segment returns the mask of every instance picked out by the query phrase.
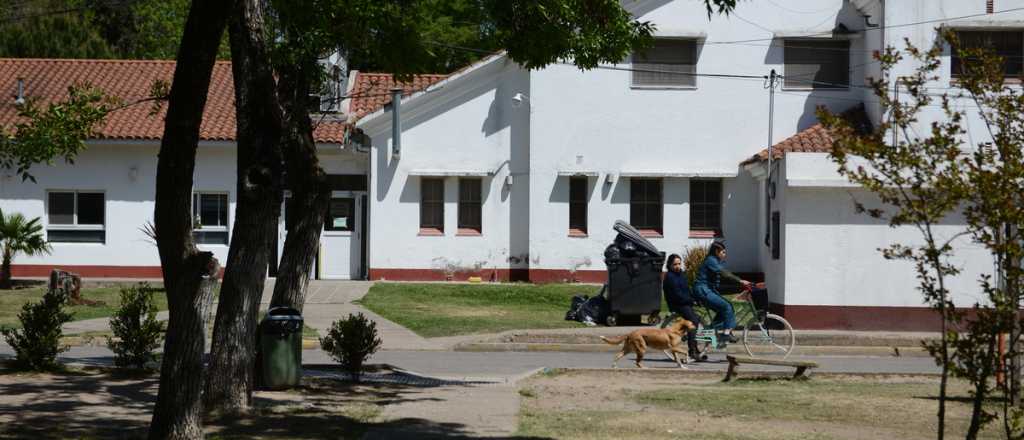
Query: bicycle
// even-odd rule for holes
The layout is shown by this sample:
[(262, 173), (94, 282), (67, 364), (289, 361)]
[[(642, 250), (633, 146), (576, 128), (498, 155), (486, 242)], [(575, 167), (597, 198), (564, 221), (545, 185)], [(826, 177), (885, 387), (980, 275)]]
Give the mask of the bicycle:
[[(752, 357), (780, 356), (783, 361), (790, 355), (795, 347), (795, 339), (793, 327), (784, 317), (768, 312), (769, 299), (766, 291), (759, 283), (758, 290), (746, 286), (743, 293), (735, 299), (743, 300), (742, 307), (737, 307), (733, 302), (737, 322), (743, 330), (741, 339), (746, 353)], [(696, 338), (700, 355), (707, 355), (712, 349), (721, 350), (726, 347), (725, 341), (721, 340), (717, 329), (700, 325), (697, 330)], [(703, 321), (711, 322), (714, 314), (705, 304), (697, 304), (694, 309)], [(670, 314), (662, 323), (662, 327), (667, 326), (676, 314)]]

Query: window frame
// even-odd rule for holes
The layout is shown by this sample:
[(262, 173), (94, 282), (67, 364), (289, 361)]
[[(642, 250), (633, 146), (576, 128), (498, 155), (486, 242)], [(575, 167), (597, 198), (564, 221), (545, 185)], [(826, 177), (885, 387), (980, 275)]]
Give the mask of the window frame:
[[(832, 92), (844, 92), (849, 91), (852, 87), (852, 73), (850, 58), (852, 50), (851, 40), (838, 38), (785, 38), (783, 41), (783, 58), (782, 62), (783, 68), (782, 90), (799, 91)], [(813, 82), (805, 82), (806, 85), (793, 85), (788, 83), (786, 78), (790, 73), (788, 57), (792, 54), (789, 47), (790, 44), (799, 44), (801, 43), (809, 45), (820, 44), (845, 44), (845, 56), (843, 60), (844, 67), (840, 70), (845, 72), (845, 86), (831, 86), (820, 84)], [(794, 49), (823, 50), (810, 47), (798, 47)], [(836, 50), (830, 48), (825, 50), (829, 51)]]
[[(689, 183), (689, 236), (695, 238), (713, 238), (722, 236), (723, 222), (723, 206), (724, 184), (721, 179), (691, 179)], [(717, 184), (718, 196), (717, 201), (709, 201), (710, 198), (706, 198), (708, 191), (707, 184)], [(714, 206), (718, 216), (711, 223), (718, 223), (709, 225), (707, 209)], [(695, 218), (699, 211), (702, 215), (704, 224), (700, 225), (696, 225)], [(700, 201), (696, 196), (698, 187), (702, 187), (702, 191), (700, 191)]]
[[(588, 223), (589, 177), (583, 176), (572, 176), (568, 178), (569, 184), (569, 201), (568, 206), (569, 210), (568, 223), (568, 228), (569, 236), (574, 237), (588, 237)], [(574, 186), (581, 185), (582, 194), (578, 194), (580, 188), (576, 188), (576, 196), (583, 196), (578, 200), (574, 200)], [(582, 211), (582, 218), (574, 218), (574, 214), (578, 208)]]
[[(961, 35), (965, 33), (988, 34), (1018, 34), (1019, 53), (1008, 56), (1016, 57), (1019, 73), (1011, 75), (1006, 72), (1009, 59), (1004, 58), (1003, 78), (1004, 82), (1015, 83), (1020, 83), (1022, 75), (1024, 77), (1024, 28), (1011, 29), (1005, 29), (995, 28), (993, 29), (953, 29), (959, 39), (962, 41)], [(958, 55), (956, 48), (950, 46), (949, 71), (951, 82), (957, 82), (962, 75), (959, 72), (962, 68), (963, 61)], [(1000, 55), (997, 49), (996, 55), (1007, 57), (1007, 55)]]
[[(420, 186), (419, 235), (444, 235), (444, 222), (445, 224), (444, 212), (446, 179), (442, 177), (435, 177), (425, 176), (420, 179)], [(426, 189), (428, 183), (440, 183), (440, 199), (436, 200), (426, 200)], [(440, 223), (435, 225), (429, 225), (425, 223), (425, 212), (429, 209), (434, 208), (436, 204), (437, 213)], [(432, 204), (429, 208), (427, 203)]]
[[(638, 178), (630, 177), (630, 224), (640, 231), (642, 235), (653, 237), (662, 237), (664, 233), (664, 179), (660, 178)], [(651, 221), (648, 210), (651, 206), (656, 206), (658, 214), (656, 223)], [(656, 183), (657, 189), (657, 196), (656, 200), (651, 200), (649, 192), (651, 185)], [(642, 185), (643, 200), (636, 200), (637, 185)], [(643, 219), (638, 219), (638, 205), (643, 207)], [(642, 225), (639, 220), (644, 220)]]
[[(230, 227), (231, 223), (230, 214), (230, 192), (226, 191), (214, 191), (201, 190), (192, 192), (192, 209), (191, 216), (193, 220), (193, 239), (197, 245), (206, 246), (229, 246), (231, 235)], [(225, 225), (216, 225), (210, 226), (202, 224), (202, 196), (224, 196), (224, 217)], [(201, 242), (199, 237), (210, 233), (223, 234), (224, 238), (224, 242)], [(199, 210), (198, 214), (196, 211), (197, 207)]]
[[(699, 85), (699, 77), (696, 75), (699, 62), (699, 56), (701, 41), (699, 38), (687, 37), (678, 37), (665, 36), (653, 38), (655, 46), (660, 42), (684, 43), (692, 45), (692, 64), (680, 63), (677, 64), (681, 66), (692, 66), (691, 71), (681, 73), (691, 73), (694, 75), (678, 75), (683, 78), (692, 78), (692, 84), (641, 84), (637, 82), (637, 71), (631, 71), (630, 80), (630, 87), (634, 89), (659, 90), (696, 90)], [(673, 64), (671, 63), (663, 63), (640, 60), (641, 54), (633, 51), (630, 55), (630, 67), (634, 69), (639, 69), (662, 70), (649, 67), (644, 67), (645, 64)]]
[[(102, 190), (52, 189), (47, 189), (44, 209), (46, 240), (49, 243), (72, 244), (106, 244), (106, 192)], [(102, 196), (102, 222), (99, 224), (79, 224), (79, 194), (98, 194)], [(73, 194), (72, 217), (72, 223), (52, 223), (50, 220), (51, 208), (51, 201), (50, 199), (52, 194), (66, 194), (68, 193)], [(75, 232), (75, 231), (86, 232), (102, 232), (100, 241), (76, 241), (62, 240), (54, 241), (51, 236), (50, 231)]]
[[(458, 182), (457, 235), (470, 236), (475, 236), (482, 235), (482, 225), (483, 179), (478, 177), (459, 177)], [(476, 187), (479, 191), (477, 200), (470, 200), (464, 199), (464, 184), (470, 184), (476, 181)], [(478, 224), (463, 223), (466, 215), (471, 215), (474, 211), (478, 220)]]

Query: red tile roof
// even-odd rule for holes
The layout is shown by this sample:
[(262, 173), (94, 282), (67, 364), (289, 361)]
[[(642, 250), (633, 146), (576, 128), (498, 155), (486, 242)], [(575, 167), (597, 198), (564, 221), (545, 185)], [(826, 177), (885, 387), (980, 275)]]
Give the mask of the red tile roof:
[[(88, 60), (66, 59), (0, 59), (0, 126), (9, 126), (19, 120), (14, 100), (17, 90), (17, 79), (24, 78), (25, 96), (38, 98), (42, 103), (62, 100), (67, 96), (67, 88), (76, 83), (88, 83), (127, 103), (147, 98), (152, 84), (159, 79), (171, 83), (175, 66), (175, 61), (151, 60)], [(236, 132), (233, 82), (230, 62), (215, 63), (199, 139), (211, 141), (235, 141)], [(143, 103), (112, 112), (97, 129), (97, 138), (121, 140), (159, 140), (163, 134), (166, 103), (158, 114), (150, 115), (151, 103)], [(339, 121), (324, 121), (319, 124), (314, 134), (317, 142), (340, 143), (343, 139), (345, 124)]]
[[(772, 160), (779, 160), (787, 153), (792, 152), (828, 152), (832, 150), (833, 139), (827, 129), (823, 127), (820, 122), (772, 146)], [(851, 122), (861, 132), (867, 132), (871, 130), (871, 124), (862, 103), (842, 113), (843, 117)], [(764, 149), (753, 156), (743, 161), (741, 165), (768, 160), (768, 150)]]
[(350, 94), (352, 98), (348, 112), (357, 120), (382, 108), (391, 102), (390, 90), (395, 87), (401, 87), (403, 91), (403, 97), (409, 96), (449, 77), (445, 74), (426, 74), (414, 75), (410, 81), (397, 83), (390, 73), (369, 73), (357, 72), (355, 76)]

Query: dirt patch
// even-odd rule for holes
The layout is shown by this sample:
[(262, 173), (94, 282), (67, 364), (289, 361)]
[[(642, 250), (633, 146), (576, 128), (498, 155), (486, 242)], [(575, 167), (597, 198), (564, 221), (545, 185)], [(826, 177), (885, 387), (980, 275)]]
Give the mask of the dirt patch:
[[(793, 381), (786, 379), (750, 378), (722, 384), (720, 374), (679, 373), (670, 375), (628, 370), (613, 371), (573, 371), (534, 377), (521, 384), (522, 408), (520, 415), (520, 434), (561, 438), (678, 438), (682, 435), (713, 439), (811, 438), (815, 439), (934, 438), (937, 425), (935, 418), (938, 378), (916, 376), (841, 376), (817, 377), (809, 381)], [(949, 436), (962, 436), (967, 426), (969, 407), (965, 402), (949, 402), (947, 423)], [(960, 397), (968, 395), (965, 382), (953, 382), (950, 394)], [(998, 438), (998, 433), (993, 425), (983, 438)]]

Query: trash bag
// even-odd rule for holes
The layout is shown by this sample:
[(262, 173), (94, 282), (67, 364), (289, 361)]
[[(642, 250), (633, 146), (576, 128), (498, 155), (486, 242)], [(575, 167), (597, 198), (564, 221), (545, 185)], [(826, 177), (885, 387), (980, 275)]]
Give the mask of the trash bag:
[(581, 322), (585, 322), (589, 321), (597, 323), (602, 323), (606, 322), (607, 317), (610, 313), (610, 304), (601, 294), (588, 299), (586, 302), (581, 305), (578, 315), (581, 318)]
[(621, 258), (621, 252), (619, 248), (616, 244), (611, 244), (605, 248), (604, 255), (605, 259), (617, 260)]
[(570, 307), (565, 316), (565, 320), (570, 321), (584, 321), (580, 315), (580, 309), (583, 304), (590, 298), (586, 295), (575, 295), (571, 300)]

